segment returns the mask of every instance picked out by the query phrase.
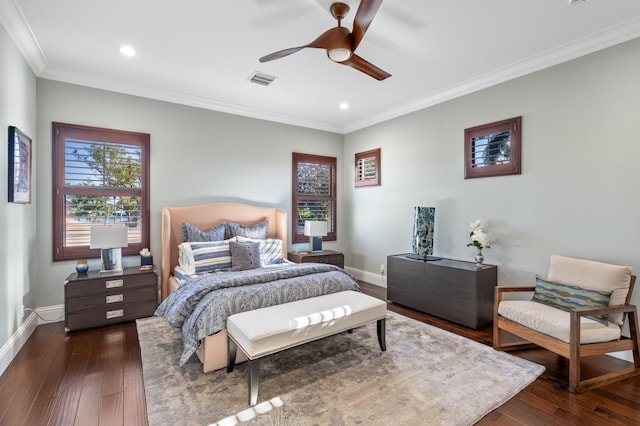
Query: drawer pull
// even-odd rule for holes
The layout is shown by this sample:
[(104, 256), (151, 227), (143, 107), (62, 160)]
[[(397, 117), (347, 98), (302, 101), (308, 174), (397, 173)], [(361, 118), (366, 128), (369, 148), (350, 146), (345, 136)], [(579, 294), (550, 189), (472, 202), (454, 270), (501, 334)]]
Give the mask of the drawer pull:
[(111, 303), (122, 302), (123, 300), (123, 294), (117, 294), (115, 295), (110, 295), (106, 296), (106, 302), (107, 304)]
[(107, 280), (106, 283), (106, 288), (110, 288), (123, 287), (124, 282), (123, 279), (118, 279), (120, 280)]
[(329, 258), (325, 256), (321, 257), (319, 257), (319, 263), (329, 263)]
[(120, 317), (124, 316), (124, 310), (122, 309), (118, 309), (120, 310), (107, 311), (106, 314), (106, 319), (111, 319)]

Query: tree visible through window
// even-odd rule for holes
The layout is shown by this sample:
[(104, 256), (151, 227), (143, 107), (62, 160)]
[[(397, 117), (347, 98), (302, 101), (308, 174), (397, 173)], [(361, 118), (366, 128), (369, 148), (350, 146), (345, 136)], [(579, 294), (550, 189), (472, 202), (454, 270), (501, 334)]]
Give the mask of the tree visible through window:
[(336, 175), (337, 161), (335, 157), (329, 157), (297, 153), (293, 153), (293, 185), (292, 194), (293, 206), (292, 210), (293, 234), (293, 242), (303, 242), (308, 241), (308, 237), (304, 236), (304, 221), (309, 220), (328, 221), (328, 234), (323, 240), (336, 240), (336, 195), (337, 179)]
[(53, 214), (54, 244), (53, 260), (61, 260), (96, 257), (100, 254), (89, 248), (91, 226), (122, 223), (128, 227), (128, 247), (122, 250), (124, 254), (137, 254), (143, 247), (149, 247), (149, 134), (122, 131), (58, 123), (53, 123), (53, 178), (54, 210)]

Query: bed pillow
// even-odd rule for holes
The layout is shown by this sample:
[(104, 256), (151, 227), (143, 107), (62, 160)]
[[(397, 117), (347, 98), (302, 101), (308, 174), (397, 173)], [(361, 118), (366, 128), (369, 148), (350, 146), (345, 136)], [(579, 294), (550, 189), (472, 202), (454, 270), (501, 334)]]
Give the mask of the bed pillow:
[(229, 270), (232, 266), (231, 255), (229, 241), (217, 241), (215, 242), (186, 242), (179, 245), (179, 265), (187, 275), (204, 274), (212, 272)]
[(231, 254), (232, 266), (231, 270), (238, 271), (242, 270), (255, 269), (261, 267), (259, 243), (255, 242), (242, 242), (230, 241), (229, 244)]
[(231, 222), (226, 222), (227, 238), (238, 237), (238, 236), (262, 240), (267, 238), (268, 232), (268, 221), (263, 221), (251, 226), (246, 226)]
[(182, 233), (184, 242), (200, 242), (221, 241), (225, 240), (226, 225), (223, 223), (213, 226), (209, 231), (205, 232), (195, 226), (188, 223), (182, 223)]
[(284, 263), (283, 244), (281, 239), (268, 239), (260, 240), (243, 237), (237, 237), (237, 240), (241, 242), (255, 242), (259, 243), (261, 265), (265, 266)]
[[(551, 306), (566, 311), (577, 308), (587, 307), (608, 306), (610, 301), (611, 291), (585, 289), (582, 287), (547, 281), (536, 275), (536, 284), (534, 292), (533, 301)], [(608, 320), (607, 315), (601, 315), (597, 316), (589, 316), (587, 317), (608, 326)]]

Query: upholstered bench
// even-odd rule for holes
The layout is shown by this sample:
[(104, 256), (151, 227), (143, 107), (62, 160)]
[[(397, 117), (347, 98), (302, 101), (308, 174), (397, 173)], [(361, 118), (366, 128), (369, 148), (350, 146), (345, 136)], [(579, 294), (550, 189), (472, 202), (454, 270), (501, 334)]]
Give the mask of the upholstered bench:
[(382, 351), (386, 351), (385, 332), (386, 302), (355, 291), (344, 291), (231, 315), (227, 318), (228, 350), (227, 373), (233, 371), (238, 346), (249, 358), (249, 403), (252, 407), (257, 401), (259, 382), (259, 362), (262, 357), (309, 342), (352, 329), (370, 322), (377, 321), (377, 334), (379, 345)]

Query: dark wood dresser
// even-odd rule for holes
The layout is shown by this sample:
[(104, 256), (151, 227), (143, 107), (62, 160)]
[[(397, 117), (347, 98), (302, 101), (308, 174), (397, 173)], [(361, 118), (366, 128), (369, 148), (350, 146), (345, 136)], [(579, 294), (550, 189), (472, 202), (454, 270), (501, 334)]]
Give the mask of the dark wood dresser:
[(140, 318), (152, 316), (157, 306), (157, 274), (155, 270), (145, 271), (140, 271), (138, 267), (125, 268), (121, 275), (101, 276), (98, 271), (92, 271), (83, 274), (73, 273), (66, 279), (64, 288), (65, 296), (65, 331), (72, 331), (104, 326), (130, 321)]
[(497, 266), (487, 265), (478, 266), (474, 263), (444, 258), (436, 261), (415, 260), (408, 258), (406, 254), (388, 256), (387, 261), (388, 276), (387, 281), (387, 298), (395, 303), (475, 329), (481, 328), (493, 321), (494, 288), (497, 284)]
[(344, 268), (344, 256), (341, 252), (329, 250), (321, 250), (323, 251), (311, 252), (310, 251), (304, 252), (288, 252), (288, 260), (297, 263), (308, 263), (312, 262), (317, 263), (326, 263), (335, 265)]

